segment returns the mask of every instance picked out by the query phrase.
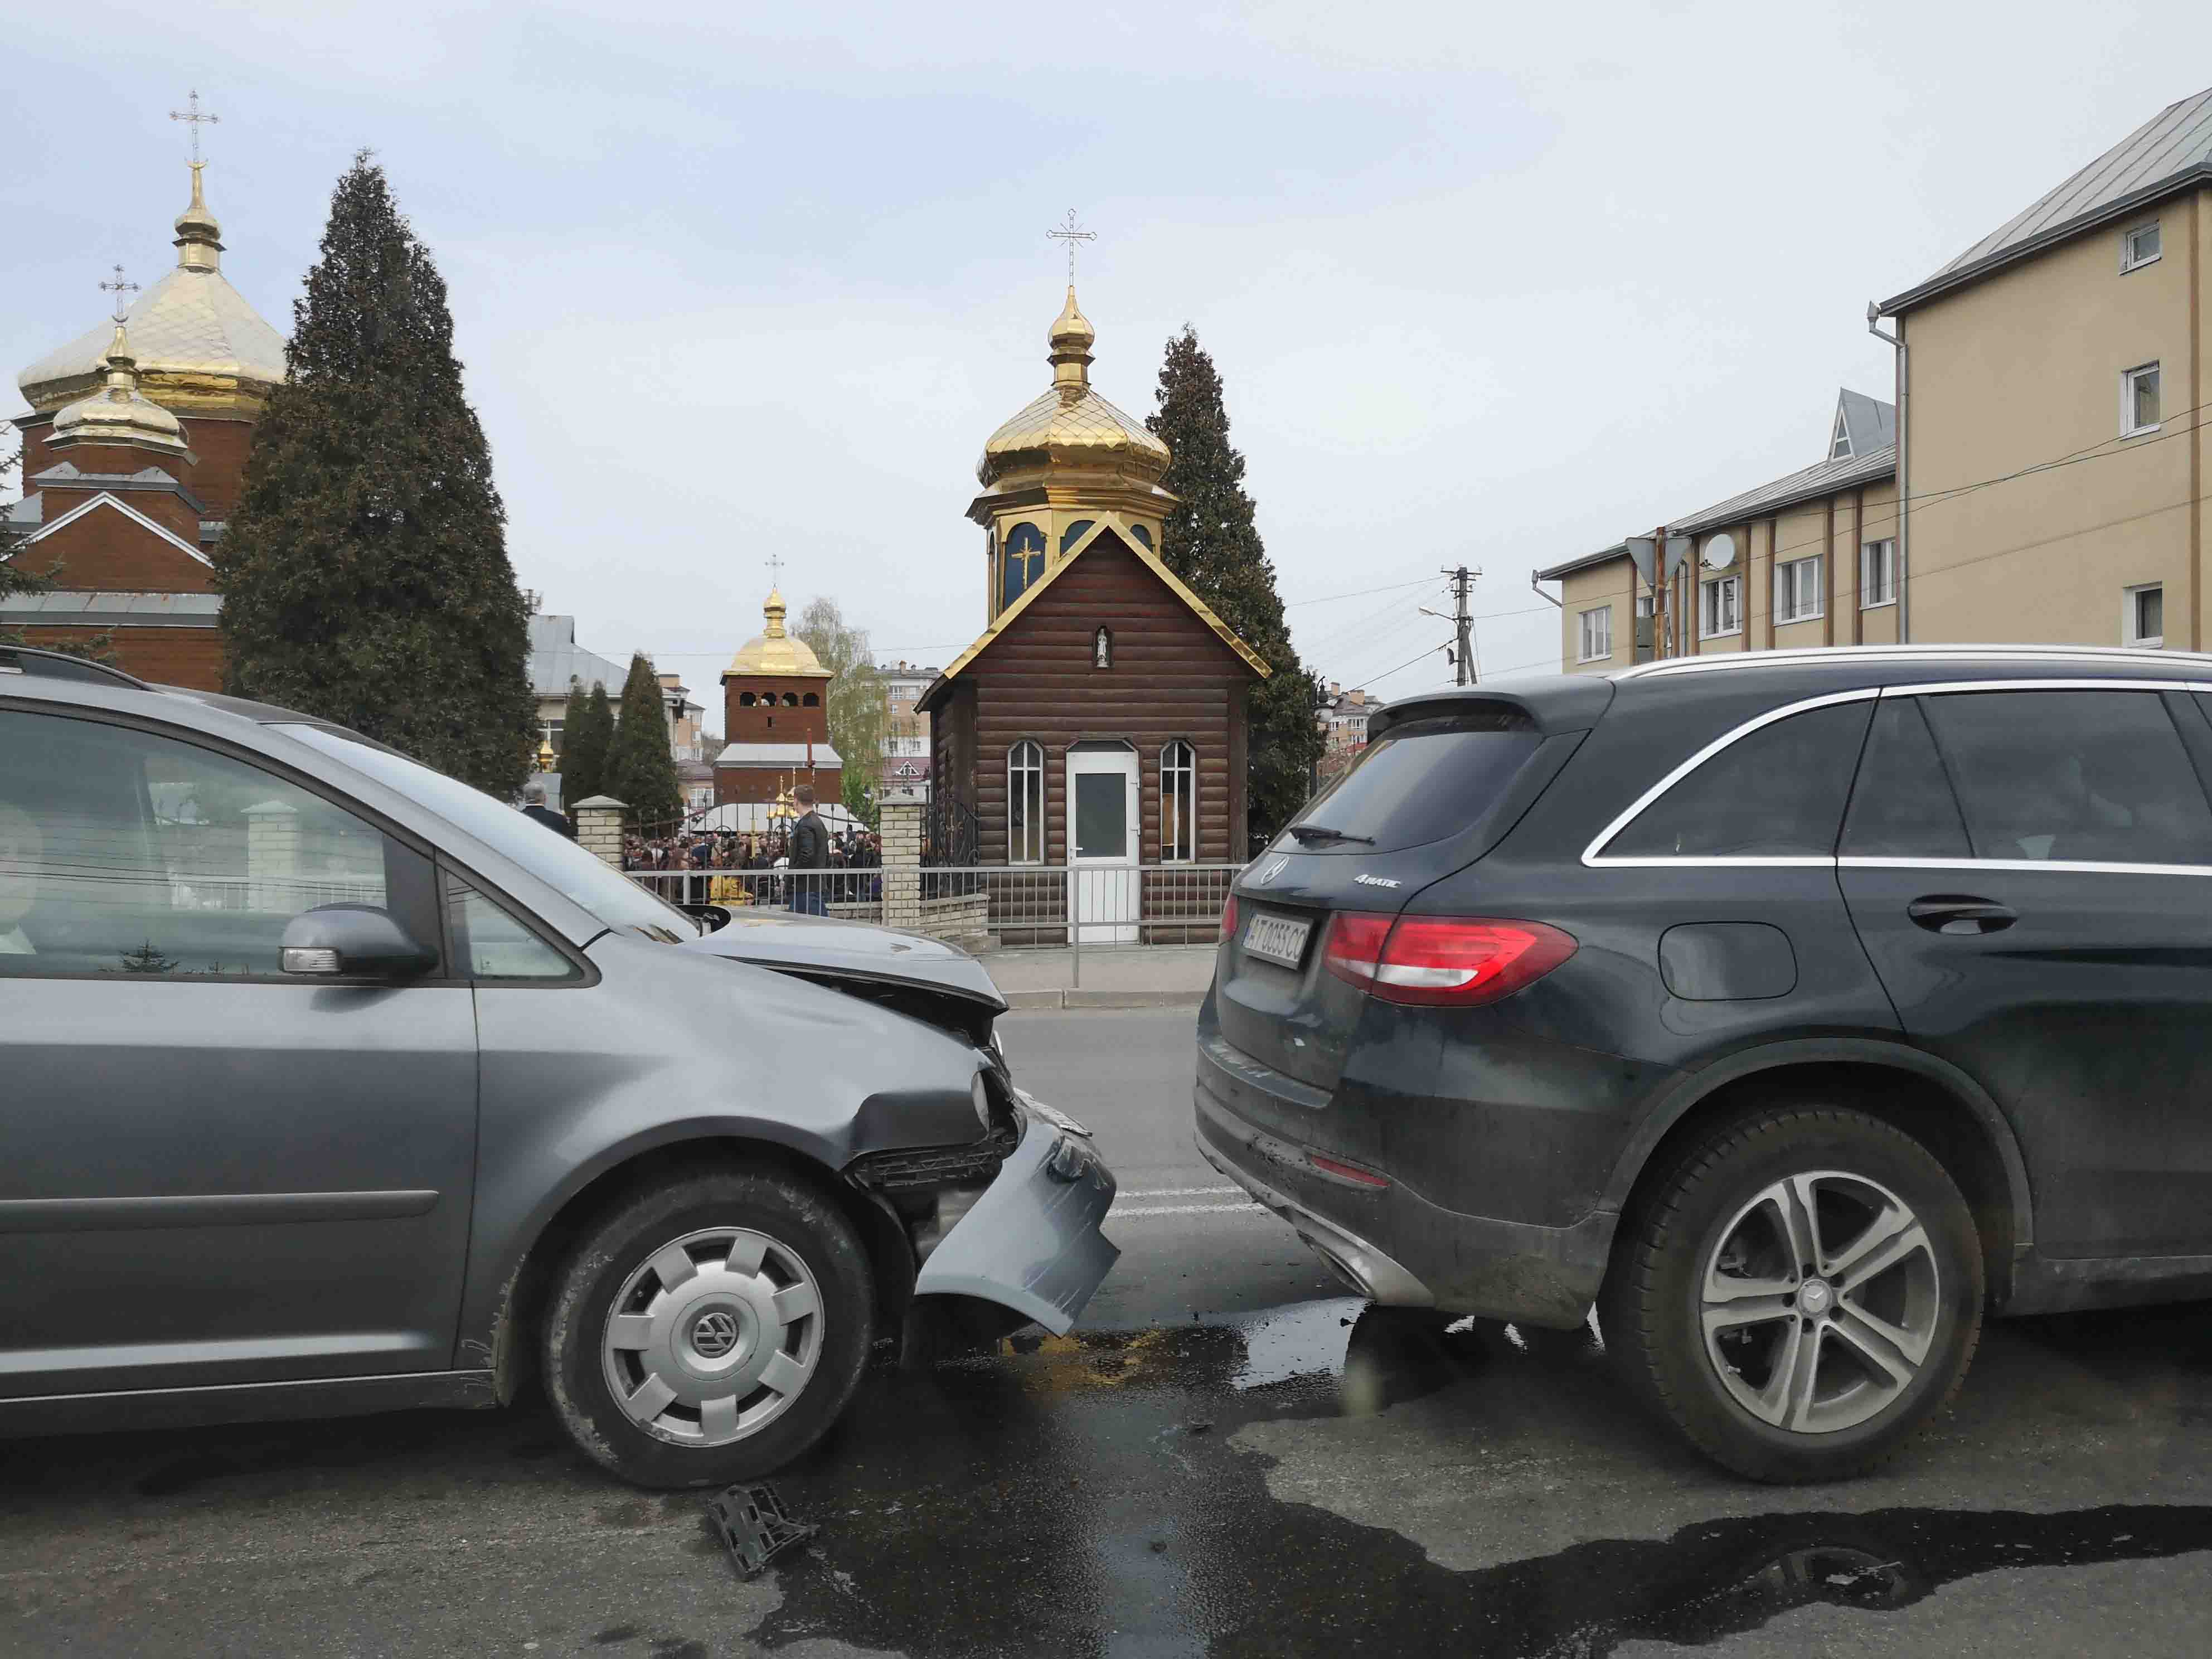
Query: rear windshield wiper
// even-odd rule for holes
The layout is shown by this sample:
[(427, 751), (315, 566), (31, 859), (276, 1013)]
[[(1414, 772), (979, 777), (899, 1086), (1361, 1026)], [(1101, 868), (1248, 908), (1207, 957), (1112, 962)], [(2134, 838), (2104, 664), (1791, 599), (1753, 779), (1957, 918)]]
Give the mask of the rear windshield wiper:
[(1374, 838), (1316, 824), (1297, 824), (1291, 826), (1290, 832), (1302, 842), (1324, 840), (1356, 842), (1372, 846), (1376, 844)]

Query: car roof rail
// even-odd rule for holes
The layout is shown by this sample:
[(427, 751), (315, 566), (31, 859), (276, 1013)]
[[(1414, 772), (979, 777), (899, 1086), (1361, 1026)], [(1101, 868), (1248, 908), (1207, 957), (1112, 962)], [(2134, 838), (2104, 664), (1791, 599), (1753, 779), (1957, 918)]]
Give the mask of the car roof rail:
[(1923, 663), (2041, 660), (2054, 663), (2094, 663), (2141, 666), (2157, 663), (2200, 670), (2212, 665), (2212, 653), (2148, 649), (2141, 647), (2022, 644), (1922, 646), (1869, 645), (1735, 652), (1714, 655), (1662, 659), (1613, 672), (1607, 678), (1635, 680), (1708, 673), (1814, 666), (1825, 663), (1879, 662)]
[(0, 676), (32, 675), (49, 678), (113, 684), (137, 690), (152, 690), (149, 684), (120, 669), (69, 653), (23, 646), (0, 644)]

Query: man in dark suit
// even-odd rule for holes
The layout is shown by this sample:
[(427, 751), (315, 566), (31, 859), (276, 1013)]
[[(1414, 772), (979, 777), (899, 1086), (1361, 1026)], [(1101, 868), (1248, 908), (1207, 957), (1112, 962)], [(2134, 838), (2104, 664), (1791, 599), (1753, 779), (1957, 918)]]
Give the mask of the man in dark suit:
[(546, 792), (543, 785), (535, 782), (526, 785), (523, 793), (524, 803), (523, 814), (545, 827), (572, 840), (575, 839), (575, 831), (571, 822), (565, 815), (550, 809), (546, 804)]
[(791, 872), (790, 910), (819, 916), (824, 914), (820, 876), (806, 873), (825, 868), (830, 863), (830, 833), (815, 810), (815, 793), (810, 785), (800, 785), (793, 790), (793, 801), (803, 811), (789, 831), (788, 867)]

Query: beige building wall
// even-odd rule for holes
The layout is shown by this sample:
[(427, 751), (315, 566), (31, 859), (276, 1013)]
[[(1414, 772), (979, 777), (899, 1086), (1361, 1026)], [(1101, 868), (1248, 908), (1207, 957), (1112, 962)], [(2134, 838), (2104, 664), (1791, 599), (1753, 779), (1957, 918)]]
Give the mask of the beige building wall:
[[(1561, 580), (1562, 669), (1567, 672), (1603, 673), (1633, 662), (1633, 604), (1630, 594), (1634, 567), (1626, 556), (1602, 564), (1571, 573)], [(1580, 657), (1581, 615), (1588, 610), (1610, 609), (1612, 653), (1591, 661)]]
[[(1903, 319), (1911, 362), (1905, 433), (1913, 508), (1909, 537), (1911, 635), (1914, 643), (2019, 641), (2109, 645), (2123, 642), (2124, 590), (2153, 581), (2165, 586), (2165, 641), (2170, 648), (2201, 648), (2209, 637), (2201, 570), (2207, 434), (2195, 414), (2212, 395), (2202, 362), (2207, 272), (2212, 269), (2212, 191), (2199, 189), (2096, 230), (1911, 311)], [(2155, 360), (2161, 366), (2161, 431), (2121, 438), (2123, 372)], [(2132, 271), (2121, 271), (2123, 235), (2154, 216), (2161, 225), (2162, 258)], [(2084, 459), (2015, 479), (2020, 469), (2076, 457)], [(2008, 480), (1948, 498), (1942, 493), (2000, 477)]]

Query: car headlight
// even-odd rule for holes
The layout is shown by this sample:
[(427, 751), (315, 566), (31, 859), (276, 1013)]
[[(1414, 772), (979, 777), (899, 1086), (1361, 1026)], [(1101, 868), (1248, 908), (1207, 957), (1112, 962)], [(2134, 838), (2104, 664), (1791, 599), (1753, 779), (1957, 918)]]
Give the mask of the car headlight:
[(971, 1080), (971, 1098), (981, 1131), (988, 1134), (992, 1127), (991, 1103), (983, 1071), (977, 1071)]

